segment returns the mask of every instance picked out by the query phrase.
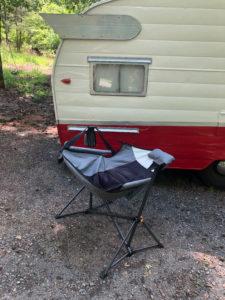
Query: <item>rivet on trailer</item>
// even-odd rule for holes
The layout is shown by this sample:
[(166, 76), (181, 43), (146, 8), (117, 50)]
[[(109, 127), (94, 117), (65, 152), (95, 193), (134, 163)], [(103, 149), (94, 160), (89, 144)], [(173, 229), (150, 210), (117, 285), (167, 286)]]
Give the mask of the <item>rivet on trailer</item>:
[[(57, 124), (60, 140), (62, 144), (88, 125), (98, 126), (116, 149), (121, 146), (114, 141), (120, 140), (146, 149), (158, 147), (174, 155), (177, 159), (170, 168), (198, 170), (205, 182), (220, 187), (225, 188), (225, 2), (217, 0), (117, 0), (113, 1), (99, 1), (80, 15), (66, 15), (42, 14), (43, 18), (60, 36), (62, 41), (57, 53), (52, 78), (52, 84)], [(104, 147), (99, 139), (96, 146), (104, 151)], [(85, 146), (80, 142), (79, 147)]]

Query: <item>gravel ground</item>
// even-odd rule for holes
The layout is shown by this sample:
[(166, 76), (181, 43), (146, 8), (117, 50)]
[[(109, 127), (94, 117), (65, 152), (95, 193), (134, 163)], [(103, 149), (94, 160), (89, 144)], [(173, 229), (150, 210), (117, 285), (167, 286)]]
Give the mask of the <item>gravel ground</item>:
[[(145, 214), (165, 245), (165, 249), (156, 249), (134, 256), (115, 269), (105, 281), (99, 279), (98, 274), (104, 264), (109, 258), (117, 244), (117, 238), (111, 225), (106, 218), (88, 217), (72, 218), (58, 222), (54, 221), (54, 215), (65, 203), (79, 186), (64, 166), (56, 164), (56, 155), (58, 148), (57, 139), (48, 134), (24, 132), (8, 132), (4, 130), (1, 134), (1, 165), (0, 176), (1, 180), (0, 203), (0, 299), (225, 299), (225, 259), (224, 244), (225, 240), (224, 221), (225, 208), (224, 199), (225, 193), (204, 187), (190, 174), (167, 172), (161, 175), (153, 189)], [(116, 204), (120, 209), (134, 211), (139, 199), (130, 201), (123, 199)], [(140, 243), (148, 238), (141, 230), (136, 242)], [(78, 207), (86, 204), (85, 193)]]
[[(56, 156), (59, 147), (54, 128), (33, 128), (23, 124), (5, 124), (0, 127), (0, 145), (1, 157), (0, 180), (0, 299), (7, 299), (158, 299), (225, 299), (225, 229), (224, 225), (225, 209), (225, 192), (205, 187), (190, 173), (165, 171), (158, 179), (154, 187), (144, 215), (164, 244), (166, 249), (156, 249), (134, 256), (120, 265), (103, 281), (99, 279), (98, 274), (114, 252), (118, 242), (114, 229), (107, 218), (91, 217), (70, 218), (56, 222), (54, 216), (80, 186), (63, 165), (57, 165)], [(115, 210), (134, 212), (138, 202), (138, 197), (130, 201), (123, 199), (115, 203)], [(148, 237), (141, 228), (135, 242), (140, 245), (144, 241), (148, 242)], [(87, 191), (80, 199), (77, 209), (87, 205)]]

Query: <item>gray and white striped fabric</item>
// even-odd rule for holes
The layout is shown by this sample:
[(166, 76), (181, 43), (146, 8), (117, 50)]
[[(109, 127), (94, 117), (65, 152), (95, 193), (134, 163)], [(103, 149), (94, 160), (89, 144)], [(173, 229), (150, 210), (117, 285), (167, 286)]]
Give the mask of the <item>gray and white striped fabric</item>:
[(74, 168), (91, 183), (95, 186), (109, 192), (125, 189), (135, 185), (143, 184), (143, 182), (149, 181), (153, 178), (154, 174), (158, 169), (157, 166), (163, 165), (167, 165), (175, 159), (170, 155), (158, 149), (151, 151), (146, 150), (127, 145), (123, 145), (120, 151), (111, 157), (106, 157), (99, 155), (83, 153), (78, 153), (67, 150), (63, 150), (62, 154), (65, 161), (68, 163)]

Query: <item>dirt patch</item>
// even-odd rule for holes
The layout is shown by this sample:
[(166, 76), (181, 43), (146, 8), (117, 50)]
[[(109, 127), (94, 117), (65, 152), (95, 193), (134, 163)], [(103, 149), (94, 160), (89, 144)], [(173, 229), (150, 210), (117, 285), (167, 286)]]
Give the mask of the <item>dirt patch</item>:
[[(0, 289), (1, 299), (158, 299), (223, 299), (225, 279), (224, 222), (225, 207), (224, 200), (225, 193), (205, 188), (191, 175), (171, 172), (162, 174), (154, 188), (145, 213), (146, 218), (165, 245), (165, 249), (157, 249), (135, 256), (115, 269), (105, 281), (100, 280), (98, 275), (104, 265), (112, 255), (119, 242), (113, 228), (107, 219), (95, 217), (83, 217), (66, 219), (57, 223), (53, 217), (71, 197), (80, 185), (72, 177), (65, 167), (56, 163), (56, 156), (59, 145), (57, 139), (39, 132), (22, 136), (17, 132), (1, 132), (1, 149), (2, 161), (0, 173), (1, 180), (0, 231)], [(134, 198), (130, 203), (123, 199), (114, 204), (114, 208), (124, 212), (128, 209), (134, 212), (139, 201)], [(87, 205), (88, 194), (86, 192), (72, 209), (80, 208)], [(140, 246), (142, 242), (150, 242), (144, 231), (140, 230), (136, 241)]]
[(14, 64), (8, 64), (7, 66), (10, 70), (17, 71), (23, 71), (30, 72), (34, 70), (38, 70), (42, 72), (42, 73), (50, 76), (52, 71), (52, 68), (51, 67), (47, 67), (37, 66), (34, 64), (18, 65), (15, 66)]
[(15, 124), (15, 126), (24, 125), (28, 125), (42, 129), (50, 126), (54, 125), (55, 121), (53, 109), (53, 104), (52, 97), (47, 97), (43, 99), (43, 101), (36, 102), (30, 97), (22, 96), (18, 91), (14, 90), (0, 90), (0, 123), (2, 126), (6, 126)]
[[(112, 255), (119, 241), (110, 222), (106, 218), (90, 217), (69, 218), (56, 223), (54, 216), (74, 194), (80, 186), (73, 178), (64, 165), (57, 165), (56, 158), (59, 145), (55, 129), (52, 105), (50, 101), (43, 104), (32, 104), (29, 99), (22, 98), (14, 91), (0, 91), (1, 115), (4, 121), (0, 129), (0, 143), (1, 159), (0, 178), (1, 182), (0, 201), (0, 299), (134, 299), (167, 299), (200, 299), (224, 300), (225, 296), (225, 235), (224, 231), (225, 209), (225, 192), (207, 188), (200, 183), (193, 174), (185, 172), (163, 172), (154, 187), (145, 212), (146, 218), (165, 246), (165, 249), (155, 249), (135, 256), (119, 265), (104, 282), (98, 278), (99, 273)], [(114, 208), (122, 212), (134, 212), (139, 202), (137, 197), (130, 201), (122, 199), (114, 204)], [(86, 191), (71, 209), (79, 209), (87, 205), (88, 194)], [(140, 230), (136, 240), (137, 244), (141, 245), (143, 241), (150, 242), (144, 232)]]

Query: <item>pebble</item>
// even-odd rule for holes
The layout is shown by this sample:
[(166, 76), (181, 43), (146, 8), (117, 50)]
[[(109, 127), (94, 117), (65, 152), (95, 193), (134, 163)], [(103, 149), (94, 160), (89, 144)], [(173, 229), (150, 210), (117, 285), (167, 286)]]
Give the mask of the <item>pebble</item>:
[(84, 295), (85, 293), (86, 295), (86, 290), (85, 289), (81, 289), (80, 288), (79, 293)]

